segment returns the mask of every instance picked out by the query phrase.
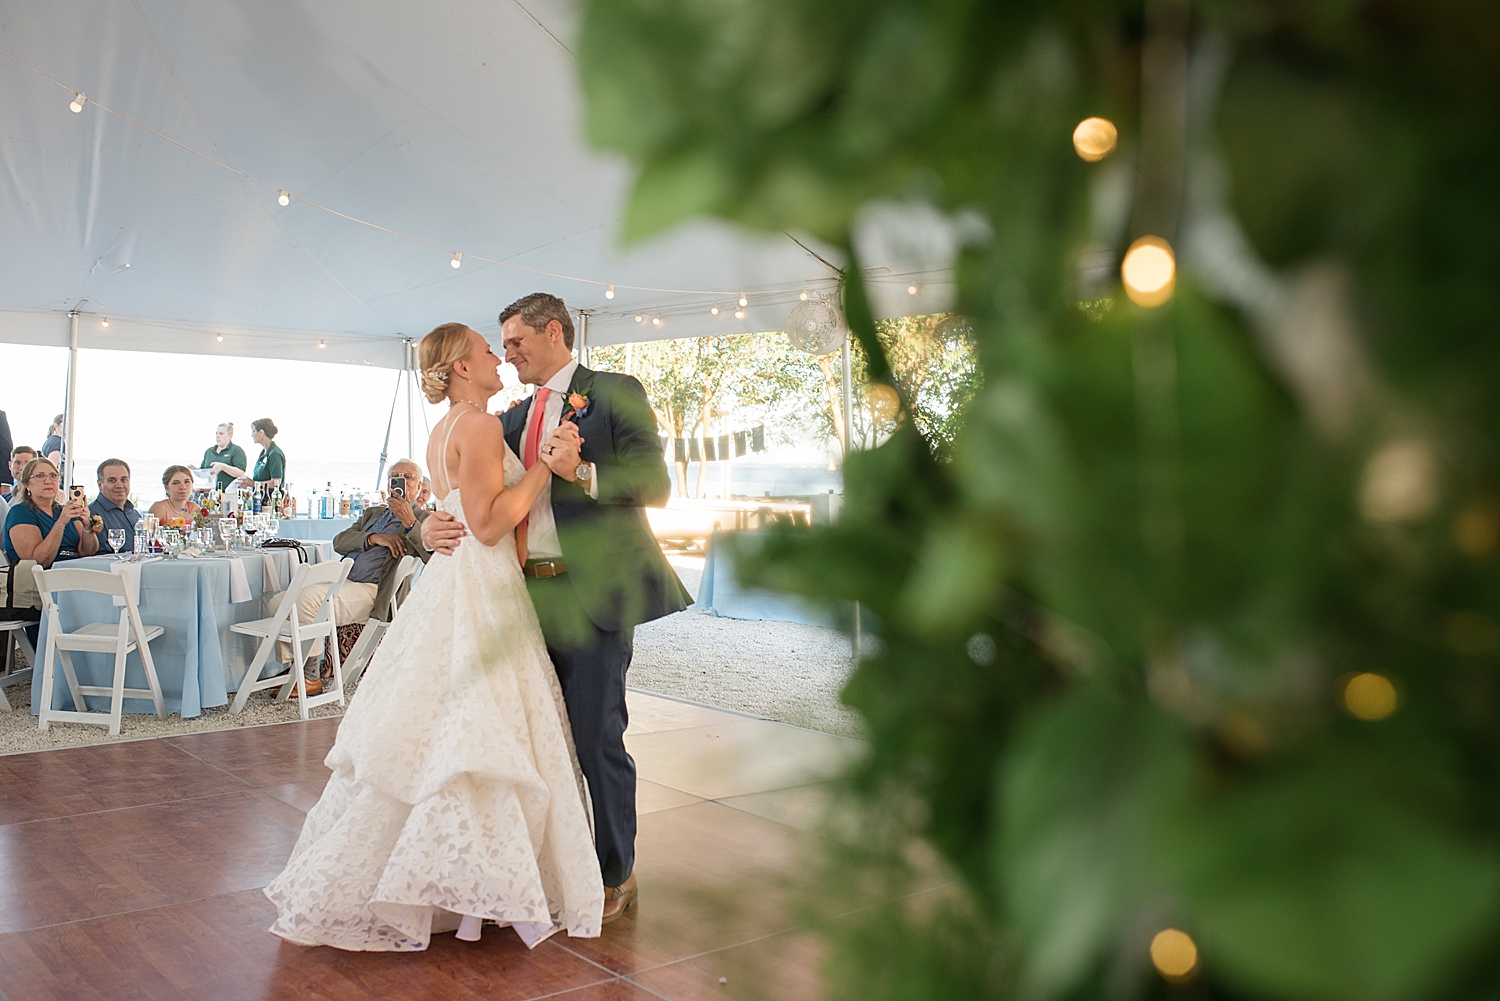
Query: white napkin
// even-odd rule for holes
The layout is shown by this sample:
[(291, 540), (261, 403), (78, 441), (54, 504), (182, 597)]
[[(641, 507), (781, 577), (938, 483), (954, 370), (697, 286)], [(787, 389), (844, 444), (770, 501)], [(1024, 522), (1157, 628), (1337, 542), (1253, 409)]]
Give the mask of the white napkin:
[[(159, 561), (161, 556), (137, 562), (114, 562), (110, 564), (111, 573), (122, 576), (134, 602), (139, 607), (140, 597), (139, 597), (141, 574), (140, 566), (146, 563)], [(124, 607), (126, 603), (123, 596), (114, 596), (112, 602), (115, 607)]]
[(278, 592), (286, 588), (281, 582), (281, 574), (278, 562), (270, 551), (261, 552), (263, 576), (263, 593), (268, 594)]
[(250, 592), (247, 575), (243, 559), (237, 557), (229, 559), (230, 577), (230, 603), (240, 603), (250, 600)]

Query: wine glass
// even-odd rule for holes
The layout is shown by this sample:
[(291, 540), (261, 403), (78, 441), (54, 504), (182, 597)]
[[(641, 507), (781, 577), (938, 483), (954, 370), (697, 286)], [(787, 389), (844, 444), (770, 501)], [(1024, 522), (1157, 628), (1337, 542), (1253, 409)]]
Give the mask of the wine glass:
[(277, 513), (263, 516), (265, 519), (265, 525), (268, 537), (275, 537), (279, 531), (281, 520)]
[(248, 538), (252, 548), (254, 547), (255, 537), (260, 528), (261, 516), (252, 513), (245, 515), (243, 520), (242, 529)]
[(224, 543), (226, 552), (229, 550), (230, 541), (236, 533), (238, 527), (236, 521), (233, 517), (224, 517), (219, 519), (218, 524), (218, 528), (219, 534)]
[(122, 529), (112, 529), (107, 530), (107, 541), (117, 560), (122, 558), (122, 552), (125, 540), (126, 532)]

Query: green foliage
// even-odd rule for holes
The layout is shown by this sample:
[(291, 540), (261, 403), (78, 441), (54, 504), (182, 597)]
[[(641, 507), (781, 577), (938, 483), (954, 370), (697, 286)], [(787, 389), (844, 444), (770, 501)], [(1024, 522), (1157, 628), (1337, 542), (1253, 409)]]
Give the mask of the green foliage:
[[(838, 526), (773, 537), (750, 569), (762, 584), (870, 608), (881, 634), (844, 693), (868, 722), (874, 753), (854, 782), (873, 806), (907, 818), (961, 878), (968, 910), (900, 917), (907, 934), (837, 933), (831, 970), (860, 969), (860, 998), (1192, 996), (1315, 1000), (1500, 997), (1500, 349), (1490, 304), (1500, 271), (1500, 206), (1492, 176), (1500, 156), (1500, 8), (1473, 0), (1376, 0), (1294, 5), (1247, 0), (980, 4), (971, 0), (593, 0), (579, 41), (593, 140), (628, 155), (641, 171), (627, 227), (640, 236), (704, 211), (764, 229), (810, 232), (852, 251), (852, 217), (871, 198), (918, 199), (983, 215), (993, 236), (962, 251), (956, 276), (978, 368), (944, 394), (961, 407), (953, 418), (924, 418), (922, 390), (903, 380), (900, 352), (872, 323), (857, 276), (845, 285), (845, 307), (872, 383), (893, 382), (913, 418), (846, 462), (846, 508)], [(1178, 248), (1177, 294), (1158, 310), (1090, 290), (1080, 264), (1150, 232)], [(1202, 950), (1197, 982), (1172, 988), (1151, 972), (1147, 943), (1169, 924), (1190, 932)], [(1340, 680), (1355, 671), (1387, 676), (1402, 696), (1393, 716), (1366, 721), (1345, 710)], [(1121, 148), (1100, 164), (1085, 164), (1069, 145), (1074, 124), (1100, 113), (1120, 126)]]

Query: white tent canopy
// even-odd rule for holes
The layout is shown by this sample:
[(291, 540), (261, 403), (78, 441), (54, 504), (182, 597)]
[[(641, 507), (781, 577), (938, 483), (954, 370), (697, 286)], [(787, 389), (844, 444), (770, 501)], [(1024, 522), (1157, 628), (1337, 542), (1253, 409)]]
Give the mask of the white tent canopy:
[[(719, 223), (697, 222), (643, 245), (621, 250), (616, 223), (629, 186), (629, 168), (584, 144), (577, 64), (566, 47), (575, 14), (565, 4), (467, 1), (415, 6), (393, 0), (194, 0), (60, 0), (10, 6), (0, 24), (0, 48), (187, 149), (88, 104), (72, 114), (69, 91), (0, 54), (0, 341), (68, 345), (70, 310), (79, 309), (78, 347), (286, 357), (401, 368), (403, 341), (451, 319), (493, 331), (498, 308), (529, 291), (548, 290), (590, 313), (590, 344), (783, 328), (788, 308), (804, 288), (828, 288), (833, 272), (786, 236), (749, 235)], [(900, 231), (924, 233), (919, 247), (872, 236), (876, 308), (887, 316), (945, 307), (954, 231), (937, 220), (913, 229), (908, 218)], [(430, 247), (294, 201), (283, 209), (274, 191), (193, 154), (193, 149), (311, 202), (431, 242)], [(618, 287), (610, 300), (602, 286), (471, 260), (453, 270), (450, 250)], [(633, 286), (723, 292), (719, 316), (709, 315), (714, 296), (629, 289)], [(745, 320), (731, 316), (740, 289), (751, 295)], [(664, 318), (661, 326), (635, 322), (637, 312)]]

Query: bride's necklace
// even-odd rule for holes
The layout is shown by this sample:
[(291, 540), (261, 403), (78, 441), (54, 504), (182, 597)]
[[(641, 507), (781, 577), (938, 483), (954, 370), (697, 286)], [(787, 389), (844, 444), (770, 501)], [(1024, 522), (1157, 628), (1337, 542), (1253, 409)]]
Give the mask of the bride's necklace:
[(457, 404), (465, 404), (475, 408), (477, 410), (483, 411), (483, 407), (475, 402), (469, 400), (457, 398), (450, 398), (450, 412)]

